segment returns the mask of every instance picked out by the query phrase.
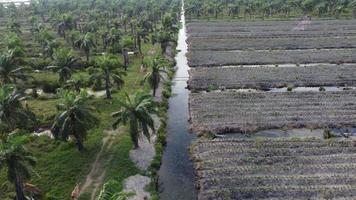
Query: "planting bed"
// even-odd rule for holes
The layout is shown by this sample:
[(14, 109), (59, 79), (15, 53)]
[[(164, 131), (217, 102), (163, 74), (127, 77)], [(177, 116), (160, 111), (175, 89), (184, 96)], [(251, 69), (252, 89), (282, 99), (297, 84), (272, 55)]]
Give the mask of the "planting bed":
[(256, 92), (237, 92), (227, 91), (225, 92), (199, 93), (191, 93), (189, 101), (190, 105), (190, 117), (192, 130), (196, 133), (206, 132), (219, 133), (243, 132), (250, 133), (266, 129), (291, 128), (300, 128), (304, 127), (311, 128), (342, 127), (356, 127), (356, 92), (352, 91), (330, 92), (294, 92), (278, 93)]
[(329, 49), (336, 48), (356, 48), (356, 37), (322, 37), (316, 38), (310, 37), (312, 38), (268, 38), (246, 39), (232, 39), (228, 38), (220, 39), (214, 39), (204, 38), (206, 39), (193, 38), (189, 40), (189, 49), (194, 51), (195, 50), (270, 50), (270, 49), (274, 50), (278, 49), (282, 50), (284, 49), (288, 50), (301, 49), (321, 49), (325, 48)]
[(287, 37), (291, 38), (295, 37), (299, 38), (320, 37), (343, 36), (351, 36), (356, 34), (356, 20), (348, 20), (338, 21), (334, 20), (328, 21), (324, 20), (320, 21), (302, 22), (296, 20), (294, 21), (280, 21), (258, 22), (220, 22), (222, 21), (214, 22), (193, 22), (188, 24), (188, 31), (190, 38), (207, 38), (214, 39), (230, 37), (231, 38), (274, 38)]
[[(228, 21), (224, 21), (220, 20), (214, 21), (192, 20), (187, 24), (187, 29), (189, 32), (201, 30), (205, 30), (214, 31), (234, 29), (239, 30), (245, 30), (250, 31), (258, 28), (266, 30), (290, 30), (290, 28), (294, 27), (300, 24), (301, 19), (292, 19), (285, 21)], [(306, 24), (306, 28), (315, 30), (320, 29), (326, 30), (331, 28), (336, 27), (340, 29), (344, 29), (350, 27), (356, 27), (355, 20), (347, 20), (349, 19), (341, 20), (314, 20), (312, 19), (310, 23)]]
[(269, 38), (279, 38), (283, 37), (288, 38), (308, 38), (313, 37), (317, 38), (324, 37), (347, 37), (356, 36), (356, 30), (332, 30), (330, 31), (278, 31), (262, 32), (264, 31), (258, 32), (202, 32), (193, 32), (189, 33), (189, 38), (208, 39), (222, 39), (226, 38), (239, 39), (246, 39)]
[(189, 67), (203, 66), (236, 65), (272, 64), (305, 63), (356, 63), (356, 49), (344, 49), (330, 50), (324, 49), (322, 50), (298, 50), (284, 51), (280, 50), (272, 51), (191, 51), (188, 53), (189, 59)]
[(356, 65), (341, 65), (337, 66), (327, 65), (318, 65), (320, 66), (280, 67), (198, 67), (190, 69), (190, 79), (188, 82), (188, 87), (193, 90), (205, 90), (213, 88), (218, 89), (218, 88), (235, 89), (251, 88), (256, 89), (265, 89), (279, 87), (286, 87), (290, 86), (307, 87), (330, 86), (356, 86)]
[(352, 175), (356, 172), (356, 141), (352, 140), (327, 140), (308, 138), (306, 139), (279, 139), (239, 140), (233, 139), (201, 140), (195, 143), (191, 150), (195, 164), (196, 173), (199, 180), (197, 185), (200, 189), (199, 200), (234, 199), (332, 199), (336, 198), (345, 199), (354, 199), (356, 195), (356, 176)]

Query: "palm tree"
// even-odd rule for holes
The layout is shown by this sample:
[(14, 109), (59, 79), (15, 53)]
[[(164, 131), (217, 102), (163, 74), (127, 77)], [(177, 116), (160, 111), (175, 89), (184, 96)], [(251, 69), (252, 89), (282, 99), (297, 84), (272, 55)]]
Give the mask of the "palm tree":
[(17, 64), (16, 58), (14, 55), (16, 52), (13, 50), (8, 50), (10, 51), (0, 54), (0, 83), (4, 84), (15, 83), (18, 79), (23, 80), (27, 80), (30, 76), (24, 72), (30, 71), (30, 69), (25, 67), (18, 67)]
[(152, 70), (146, 74), (143, 80), (143, 84), (144, 82), (148, 82), (150, 85), (153, 91), (153, 96), (157, 95), (156, 94), (156, 91), (162, 79), (164, 79), (164, 76), (163, 78), (162, 73), (166, 73), (165, 66), (167, 64), (163, 58), (159, 56), (156, 57), (152, 59), (153, 60), (148, 61), (148, 66), (152, 68)]
[(98, 121), (96, 117), (91, 113), (96, 109), (88, 104), (88, 95), (86, 91), (82, 91), (78, 94), (72, 91), (65, 90), (61, 90), (59, 93), (63, 100), (63, 103), (56, 105), (59, 112), (53, 124), (51, 129), (53, 134), (56, 139), (60, 138), (67, 142), (69, 136), (73, 136), (75, 138), (79, 152), (84, 149), (83, 141), (87, 135), (87, 131), (94, 127)]
[(60, 22), (57, 26), (57, 31), (59, 35), (65, 38), (66, 38), (66, 31), (69, 30), (73, 30), (71, 29), (75, 28), (75, 24), (73, 16), (66, 14), (65, 13), (62, 17), (61, 21)]
[(173, 41), (174, 39), (171, 33), (166, 31), (162, 31), (159, 33), (158, 40), (159, 41), (161, 48), (161, 54), (164, 54), (165, 53), (167, 48), (169, 44), (169, 42)]
[(110, 30), (106, 36), (106, 40), (107, 44), (111, 44), (113, 51), (114, 49), (115, 44), (118, 44), (120, 40), (122, 35), (120, 31), (117, 29), (114, 28), (110, 29)]
[(157, 114), (157, 104), (153, 100), (152, 96), (142, 92), (138, 92), (131, 96), (129, 96), (126, 92), (124, 100), (119, 99), (120, 111), (114, 113), (111, 115), (115, 118), (117, 118), (113, 126), (115, 129), (120, 124), (126, 125), (128, 122), (129, 126), (131, 139), (134, 145), (134, 149), (139, 147), (138, 143), (138, 139), (140, 136), (140, 131), (142, 131), (142, 134), (149, 139), (150, 137), (149, 128), (154, 132), (155, 130), (154, 126), (154, 122), (150, 114)]
[(30, 178), (34, 172), (32, 168), (36, 164), (36, 160), (26, 148), (22, 144), (23, 142), (16, 137), (12, 135), (7, 137), (6, 141), (0, 141), (0, 169), (7, 167), (7, 176), (9, 181), (15, 185), (16, 195), (16, 200), (25, 200), (27, 199), (24, 194), (23, 187), (23, 181)]
[(108, 55), (104, 55), (102, 56), (97, 58), (96, 63), (96, 67), (91, 69), (90, 72), (91, 78), (90, 76), (90, 81), (93, 83), (104, 80), (105, 82), (106, 98), (108, 99), (112, 99), (110, 90), (111, 86), (111, 79), (114, 81), (119, 89), (123, 86), (124, 82), (123, 78), (126, 74), (127, 73), (121, 70), (122, 67), (118, 60)]
[(92, 47), (95, 47), (95, 43), (93, 37), (93, 35), (89, 32), (84, 35), (81, 36), (76, 42), (77, 47), (83, 50), (86, 56), (86, 60), (88, 63), (89, 59), (90, 51)]
[(79, 59), (74, 57), (72, 51), (71, 51), (67, 49), (56, 49), (53, 54), (53, 66), (51, 66), (47, 67), (47, 68), (59, 73), (59, 82), (62, 83), (70, 79), (73, 71), (72, 66), (72, 65)]
[(31, 122), (35, 121), (35, 115), (31, 112), (23, 107), (20, 101), (23, 97), (24, 99), (24, 94), (16, 90), (12, 87), (8, 85), (4, 85), (0, 87), (0, 120), (1, 124), (5, 126), (4, 128), (8, 131), (13, 131), (17, 126), (21, 126), (24, 127)]
[(14, 34), (9, 34), (6, 40), (6, 44), (7, 48), (8, 51), (12, 51), (12, 55), (17, 58), (19, 57), (23, 57), (25, 53), (24, 48), (23, 42), (21, 38), (18, 35)]

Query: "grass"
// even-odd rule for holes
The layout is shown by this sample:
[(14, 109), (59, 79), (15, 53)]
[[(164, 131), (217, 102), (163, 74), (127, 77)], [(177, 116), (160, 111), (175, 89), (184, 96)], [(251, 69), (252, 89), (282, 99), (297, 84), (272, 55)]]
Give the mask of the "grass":
[[(90, 170), (91, 164), (100, 148), (104, 130), (111, 129), (113, 120), (110, 114), (118, 109), (118, 99), (126, 92), (131, 94), (139, 90), (143, 90), (149, 93), (150, 89), (147, 84), (143, 86), (140, 83), (145, 73), (140, 71), (141, 59), (139, 56), (131, 56), (131, 63), (128, 69), (128, 74), (125, 78), (125, 85), (121, 90), (113, 94), (113, 100), (107, 100), (100, 98), (94, 99), (92, 103), (98, 109), (96, 115), (100, 119), (100, 123), (97, 128), (90, 131), (84, 144), (86, 150), (82, 153), (78, 152), (74, 143), (70, 142), (66, 143), (49, 139), (45, 137), (37, 137), (31, 136), (31, 141), (26, 145), (38, 160), (35, 170), (39, 176), (34, 176), (30, 182), (39, 187), (43, 192), (44, 199), (55, 200), (63, 200), (70, 199), (70, 194), (77, 183), (82, 183)], [(118, 183), (118, 190), (122, 190), (122, 184), (124, 179), (140, 172), (129, 158), (129, 152), (132, 146), (127, 127), (122, 127), (114, 142), (112, 149), (104, 154), (104, 159), (112, 156), (112, 160), (105, 164), (108, 170), (106, 176), (105, 181), (113, 179)], [(52, 99), (50, 100), (29, 100), (28, 103), (30, 109), (38, 115), (40, 119), (47, 123), (52, 122), (52, 118), (56, 113), (55, 106), (61, 99)], [(0, 199), (9, 199), (14, 196), (12, 184), (6, 183), (7, 180), (5, 170), (0, 173), (0, 183), (5, 183), (0, 185)], [(59, 76), (50, 72), (33, 74), (37, 80), (53, 81)], [(160, 52), (159, 45), (142, 44), (143, 52), (150, 52), (155, 55)]]

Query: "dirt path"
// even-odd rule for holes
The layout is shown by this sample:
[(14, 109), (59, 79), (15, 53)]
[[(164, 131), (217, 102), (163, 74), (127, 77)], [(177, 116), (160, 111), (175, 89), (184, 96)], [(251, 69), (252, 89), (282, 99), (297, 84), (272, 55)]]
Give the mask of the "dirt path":
[[(86, 178), (84, 183), (81, 185), (80, 190), (80, 196), (86, 192), (91, 193), (91, 200), (95, 200), (95, 196), (97, 192), (103, 184), (106, 172), (106, 168), (103, 165), (101, 161), (105, 151), (111, 148), (112, 145), (114, 141), (115, 136), (118, 131), (110, 130), (106, 130), (105, 132), (106, 136), (102, 139), (102, 145), (100, 150), (97, 155), (89, 173)], [(109, 160), (113, 159), (110, 156), (108, 160)]]

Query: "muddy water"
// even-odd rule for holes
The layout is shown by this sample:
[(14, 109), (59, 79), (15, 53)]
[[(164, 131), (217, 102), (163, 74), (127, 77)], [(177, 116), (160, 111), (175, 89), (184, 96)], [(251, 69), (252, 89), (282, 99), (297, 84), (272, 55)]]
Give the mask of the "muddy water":
[(179, 52), (175, 59), (177, 63), (177, 70), (173, 82), (172, 92), (173, 94), (169, 101), (168, 120), (168, 127), (167, 146), (163, 155), (162, 164), (159, 173), (160, 200), (192, 200), (196, 199), (196, 192), (194, 182), (193, 165), (189, 158), (189, 153), (188, 149), (195, 135), (189, 133), (187, 128), (188, 126), (188, 98), (189, 92), (186, 88), (187, 84), (186, 83), (189, 77), (188, 72), (189, 68), (187, 64), (187, 60), (186, 56), (187, 50), (187, 45), (186, 41), (187, 37), (186, 32), (184, 11), (182, 10), (181, 18), (182, 26), (179, 32), (177, 51)]

